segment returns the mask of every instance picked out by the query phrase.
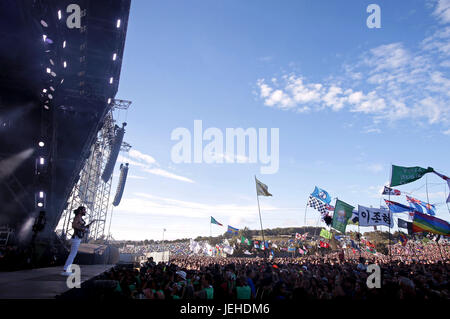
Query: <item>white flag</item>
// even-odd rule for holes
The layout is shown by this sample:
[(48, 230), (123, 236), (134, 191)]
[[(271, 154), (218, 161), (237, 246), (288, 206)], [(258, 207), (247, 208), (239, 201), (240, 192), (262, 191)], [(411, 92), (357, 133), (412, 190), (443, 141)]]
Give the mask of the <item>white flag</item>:
[(271, 196), (273, 195), (268, 192), (268, 186), (262, 183), (255, 177), (256, 184), (257, 196)]
[(375, 227), (380, 225), (384, 225), (392, 228), (393, 224), (392, 213), (388, 210), (374, 208), (370, 208), (359, 205), (358, 207), (359, 221), (359, 226), (373, 226)]

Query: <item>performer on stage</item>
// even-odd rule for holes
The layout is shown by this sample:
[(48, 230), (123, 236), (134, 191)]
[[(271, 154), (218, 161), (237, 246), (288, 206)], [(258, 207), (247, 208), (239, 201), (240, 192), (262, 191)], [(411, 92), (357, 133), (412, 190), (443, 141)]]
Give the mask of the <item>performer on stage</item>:
[(80, 244), (85, 232), (90, 226), (85, 226), (85, 222), (82, 218), (86, 213), (86, 209), (84, 206), (80, 206), (74, 211), (75, 215), (72, 225), (74, 232), (71, 241), (71, 248), (70, 253), (66, 261), (64, 267), (64, 271), (60, 274), (68, 276), (72, 274), (71, 270), (71, 266), (76, 255)]

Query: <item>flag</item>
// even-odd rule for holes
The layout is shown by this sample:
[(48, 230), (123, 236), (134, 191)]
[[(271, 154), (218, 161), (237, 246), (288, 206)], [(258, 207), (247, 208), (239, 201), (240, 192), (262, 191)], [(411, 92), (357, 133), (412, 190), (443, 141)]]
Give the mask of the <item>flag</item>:
[(319, 212), (322, 216), (323, 217), (327, 215), (328, 213), (326, 206), (323, 202), (314, 197), (310, 195), (307, 204), (308, 206), (313, 208), (319, 211)]
[(251, 253), (247, 250), (243, 252), (245, 253), (243, 254), (248, 255), (252, 255), (252, 253)]
[(421, 232), (430, 232), (436, 234), (444, 235), (446, 236), (450, 236), (450, 225), (447, 221), (428, 215), (417, 212), (415, 212), (413, 221), (412, 230), (414, 233)]
[[(446, 181), (447, 181), (449, 189), (450, 189), (450, 178), (446, 176), (436, 172), (435, 170), (434, 173)], [(450, 201), (450, 192), (446, 201), (448, 204)]]
[(303, 238), (301, 238), (303, 241), (306, 240), (308, 233), (307, 231), (306, 233), (304, 233), (301, 237)]
[(301, 254), (305, 254), (306, 252), (300, 248), (299, 249), (299, 253)]
[(426, 169), (418, 166), (414, 167), (404, 167), (392, 165), (392, 173), (390, 185), (391, 187), (406, 184), (412, 182), (419, 179), (427, 173), (434, 172), (433, 168), (429, 167)]
[(262, 183), (255, 177), (256, 184), (257, 196), (271, 196), (273, 195), (268, 192), (268, 186)]
[(329, 231), (325, 229), (321, 229), (320, 236), (327, 239), (331, 239), (332, 237), (331, 231), (330, 233)]
[(423, 213), (422, 207), (424, 207), (426, 209), (427, 213), (433, 216), (435, 215), (435, 206), (433, 205), (414, 198), (407, 196), (406, 195), (407, 201), (411, 204), (409, 205), (414, 206), (416, 212), (417, 211)]
[(404, 211), (411, 212), (415, 210), (413, 208), (396, 202), (390, 201), (385, 199), (385, 201), (389, 209), (392, 213), (397, 213), (406, 212)]
[(288, 247), (288, 250), (286, 251), (291, 252), (295, 252), (296, 248), (295, 250), (295, 247)]
[(310, 195), (328, 204), (330, 204), (331, 200), (331, 198), (327, 191), (324, 190), (315, 186), (315, 188), (312, 194)]
[(236, 234), (238, 234), (239, 229), (233, 227), (229, 225), (228, 226), (227, 233)]
[(350, 240), (351, 246), (351, 247), (356, 249), (359, 250), (359, 248), (357, 244), (352, 240)]
[(345, 229), (347, 224), (348, 219), (352, 216), (352, 212), (354, 207), (342, 201), (338, 200), (336, 200), (335, 210), (333, 216), (332, 227), (342, 233), (345, 233)]
[(364, 206), (358, 205), (359, 223), (360, 226), (373, 226), (375, 227), (379, 225), (383, 225), (387, 226), (391, 228), (393, 227), (393, 222), (392, 215), (389, 210), (380, 209), (376, 208), (369, 208)]
[(299, 240), (303, 237), (298, 233), (296, 233), (295, 236), (296, 239)]
[(402, 194), (401, 193), (399, 190), (391, 188), (387, 186), (384, 186), (384, 191), (383, 189), (382, 195), (393, 195), (397, 196)]
[(320, 247), (325, 248), (329, 248), (330, 247), (328, 243), (320, 241)]
[(408, 230), (408, 232), (409, 236), (412, 232), (412, 222), (408, 222), (401, 219), (398, 219), (397, 222), (398, 222), (397, 224), (399, 228), (403, 228)]
[(406, 246), (407, 241), (408, 241), (407, 237), (403, 234), (400, 233), (399, 236), (400, 241), (402, 245), (402, 246)]
[(251, 245), (251, 241), (243, 236), (241, 236), (241, 244)]
[(371, 253), (374, 254), (376, 253), (375, 249), (371, 248), (372, 247), (368, 247), (367, 246), (366, 251)]
[(259, 245), (257, 241), (255, 241), (254, 244), (254, 248), (259, 249)]
[(211, 220), (210, 223), (212, 224), (216, 224), (220, 226), (224, 226), (216, 220), (216, 219), (211, 216)]

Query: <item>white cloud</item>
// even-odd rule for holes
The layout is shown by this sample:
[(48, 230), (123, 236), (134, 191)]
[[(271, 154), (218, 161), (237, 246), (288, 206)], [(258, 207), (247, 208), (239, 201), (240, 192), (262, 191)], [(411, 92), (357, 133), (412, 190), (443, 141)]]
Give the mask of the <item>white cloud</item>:
[(147, 164), (151, 165), (156, 164), (156, 160), (151, 156), (146, 154), (141, 153), (141, 152), (134, 149), (130, 149), (129, 154), (130, 157), (138, 160)]
[(436, 3), (435, 9), (433, 13), (438, 19), (441, 23), (450, 23), (450, 0), (437, 0)]
[[(381, 45), (365, 52), (350, 65), (346, 64), (342, 66), (344, 73), (335, 75), (331, 74), (319, 83), (310, 81), (302, 74), (294, 74), (284, 75), (269, 82), (259, 78), (257, 85), (260, 97), (266, 106), (283, 109), (287, 109), (300, 113), (319, 111), (330, 108), (334, 111), (343, 111), (367, 114), (372, 116), (374, 124), (383, 120), (391, 122), (403, 119), (410, 118), (419, 121), (427, 120), (431, 124), (443, 124), (447, 128), (450, 124), (450, 105), (448, 101), (450, 94), (450, 81), (447, 70), (443, 69), (446, 65), (450, 66), (450, 26), (441, 28), (419, 43), (417, 47), (406, 47), (404, 43), (398, 42)], [(440, 1), (435, 12), (440, 12), (440, 16), (445, 16), (448, 2)], [(378, 132), (377, 128), (366, 132)]]
[[(147, 173), (164, 177), (181, 181), (191, 183), (195, 183), (192, 179), (172, 173), (164, 169), (159, 168), (159, 164), (154, 157), (143, 153), (137, 150), (131, 149), (127, 154), (127, 156), (119, 155), (118, 161), (123, 162), (129, 163), (132, 168), (134, 166), (142, 169), (143, 171)], [(145, 178), (144, 176), (140, 179)]]
[(160, 176), (177, 180), (190, 183), (194, 183), (194, 181), (186, 177), (181, 176), (167, 171), (163, 169), (157, 168), (145, 168), (144, 171), (148, 173)]

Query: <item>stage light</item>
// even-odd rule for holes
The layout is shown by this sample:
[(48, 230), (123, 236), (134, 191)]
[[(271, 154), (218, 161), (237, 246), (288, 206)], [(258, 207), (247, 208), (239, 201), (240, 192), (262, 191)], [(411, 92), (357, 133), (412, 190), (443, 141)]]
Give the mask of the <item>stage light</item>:
[(61, 85), (64, 81), (64, 77), (60, 82)]
[(111, 102), (111, 98), (108, 98), (107, 103), (110, 104)]
[(45, 192), (41, 191), (39, 193), (39, 198), (44, 198), (44, 193)]
[(67, 66), (67, 64), (65, 60), (63, 63), (64, 68), (68, 67)]
[(42, 157), (39, 158), (39, 163), (40, 165), (44, 165), (45, 163), (45, 159)]
[(49, 99), (53, 99), (53, 96), (50, 94), (48, 94)]
[(43, 93), (46, 93), (47, 91), (47, 89), (43, 89)]
[(43, 207), (43, 203), (39, 202), (38, 202), (37, 206), (39, 207)]
[(115, 61), (117, 57), (117, 55), (115, 52), (113, 55), (113, 61)]
[(67, 47), (66, 46), (66, 41), (63, 41), (63, 48)]
[(55, 72), (51, 72), (51, 75), (54, 77), (56, 77), (56, 73)]
[(49, 110), (49, 106), (48, 105), (44, 105), (44, 108), (47, 110)]
[(51, 73), (51, 69), (50, 68), (46, 68), (46, 72), (50, 74)]
[(54, 61), (51, 59), (49, 59), (50, 62), (53, 67), (54, 65)]
[(47, 27), (48, 27), (48, 24), (43, 20), (40, 21), (40, 22), (42, 26)]
[(46, 144), (42, 141), (41, 141), (37, 144), (41, 147), (44, 147), (45, 145)]
[(44, 43), (45, 42), (47, 37), (44, 33), (43, 38)]
[(52, 86), (48, 87), (51, 89), (49, 90), (55, 91), (55, 90)]
[(45, 42), (49, 44), (53, 44), (53, 40), (49, 39), (51, 38), (46, 37)]
[(117, 21), (117, 26), (116, 24), (117, 28), (120, 28), (121, 21), (119, 18)]
[(62, 16), (61, 10), (58, 10), (58, 19), (61, 20)]
[(113, 82), (113, 77), (111, 77), (109, 83), (112, 84)]

